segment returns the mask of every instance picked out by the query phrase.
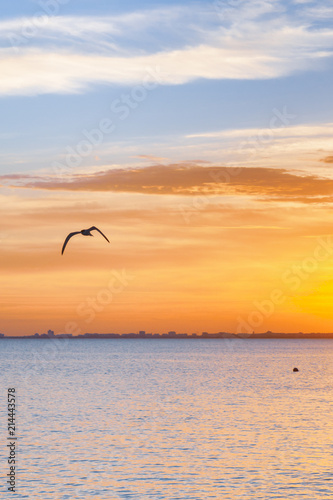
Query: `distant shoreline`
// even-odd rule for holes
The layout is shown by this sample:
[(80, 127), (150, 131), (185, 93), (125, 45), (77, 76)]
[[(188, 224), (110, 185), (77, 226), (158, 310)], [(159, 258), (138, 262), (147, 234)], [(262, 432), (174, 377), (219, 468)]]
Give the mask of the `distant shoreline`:
[(134, 333), (124, 334), (93, 334), (87, 333), (83, 335), (74, 336), (69, 334), (64, 334), (52, 335), (48, 334), (20, 336), (0, 336), (0, 341), (11, 340), (52, 340), (59, 339), (82, 340), (96, 339), (101, 340), (109, 339), (114, 340), (114, 339), (125, 340), (129, 339), (148, 340), (204, 340), (219, 339), (223, 340), (228, 339), (242, 340), (265, 339), (279, 339), (283, 340), (290, 339), (333, 339), (333, 333), (270, 333), (272, 332), (248, 334), (233, 334), (223, 332), (219, 333), (204, 333), (200, 335), (196, 334), (178, 334), (174, 333), (168, 334), (152, 334), (146, 333), (138, 334)]

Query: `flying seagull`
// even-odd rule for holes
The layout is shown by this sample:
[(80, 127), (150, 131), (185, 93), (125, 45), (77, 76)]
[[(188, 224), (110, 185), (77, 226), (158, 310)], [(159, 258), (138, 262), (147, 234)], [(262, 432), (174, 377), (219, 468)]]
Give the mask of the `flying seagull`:
[(73, 232), (69, 234), (68, 235), (65, 240), (62, 248), (62, 252), (61, 252), (63, 255), (66, 246), (68, 242), (71, 237), (77, 234), (81, 234), (85, 236), (94, 236), (91, 233), (92, 230), (96, 230), (110, 243), (108, 239), (97, 227), (93, 226), (88, 229), (84, 229), (80, 231)]

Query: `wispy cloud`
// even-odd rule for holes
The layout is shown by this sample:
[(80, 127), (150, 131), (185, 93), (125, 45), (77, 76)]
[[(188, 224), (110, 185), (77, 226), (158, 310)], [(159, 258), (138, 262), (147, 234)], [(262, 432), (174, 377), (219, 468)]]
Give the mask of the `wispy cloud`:
[(312, 172), (315, 167), (317, 175), (332, 176), (326, 165), (330, 162), (322, 160), (324, 156), (329, 157), (332, 151), (332, 144), (333, 124), (329, 123), (297, 125), (293, 126), (284, 124), (293, 120), (289, 118), (289, 110), (285, 109), (286, 113), (279, 113), (289, 119), (276, 120), (276, 116), (272, 113), (271, 126), (263, 128), (252, 128), (219, 130), (186, 135), (189, 146), (193, 141), (198, 141), (197, 147), (203, 151), (206, 158), (216, 161), (218, 151), (220, 162), (232, 165), (248, 167), (275, 167), (281, 165), (292, 171), (301, 170)]
[[(285, 76), (297, 71), (317, 68), (332, 55), (333, 29), (316, 26), (315, 30), (308, 20), (294, 18), (282, 10), (282, 2), (262, 2), (256, 2), (250, 7), (245, 2), (226, 16), (211, 5), (208, 9), (199, 4), (184, 8), (156, 9), (150, 12), (140, 11), (114, 18), (72, 17), (61, 16), (50, 18), (47, 24), (36, 32), (35, 37), (25, 38), (20, 33), (21, 19), (5, 20), (0, 23), (1, 57), (2, 76), (0, 86), (0, 95), (82, 92), (97, 84), (133, 85), (140, 84), (148, 68), (159, 68), (159, 83), (169, 85), (181, 85), (200, 78), (211, 79), (265, 79)], [(21, 41), (16, 52), (7, 44), (16, 37)]]
[(313, 125), (282, 126), (279, 128), (269, 129), (271, 128), (252, 128), (238, 129), (215, 131), (187, 135), (188, 138), (196, 138), (200, 137), (207, 138), (244, 138), (253, 136), (266, 135), (270, 130), (275, 137), (281, 137), (285, 138), (300, 137), (332, 137), (333, 131), (333, 123), (325, 123), (327, 124)]

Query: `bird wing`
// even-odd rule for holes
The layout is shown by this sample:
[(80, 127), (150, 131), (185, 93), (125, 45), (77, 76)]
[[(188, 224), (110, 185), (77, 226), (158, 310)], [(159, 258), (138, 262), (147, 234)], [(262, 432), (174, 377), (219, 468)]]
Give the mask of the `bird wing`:
[(68, 242), (71, 237), (77, 234), (80, 234), (80, 231), (75, 231), (77, 232), (73, 232), (69, 234), (68, 235), (65, 240), (62, 248), (62, 252), (61, 252), (63, 255), (66, 246)]
[(110, 243), (110, 242), (106, 236), (101, 232), (103, 231), (100, 231), (97, 227), (93, 226), (89, 228), (89, 231), (96, 230)]

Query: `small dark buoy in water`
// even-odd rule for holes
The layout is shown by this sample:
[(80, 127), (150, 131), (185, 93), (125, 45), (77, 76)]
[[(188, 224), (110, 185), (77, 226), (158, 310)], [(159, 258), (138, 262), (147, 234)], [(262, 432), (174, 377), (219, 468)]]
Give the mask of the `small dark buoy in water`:
[(293, 370), (293, 372), (297, 372), (300, 370), (296, 367), (294, 367)]

